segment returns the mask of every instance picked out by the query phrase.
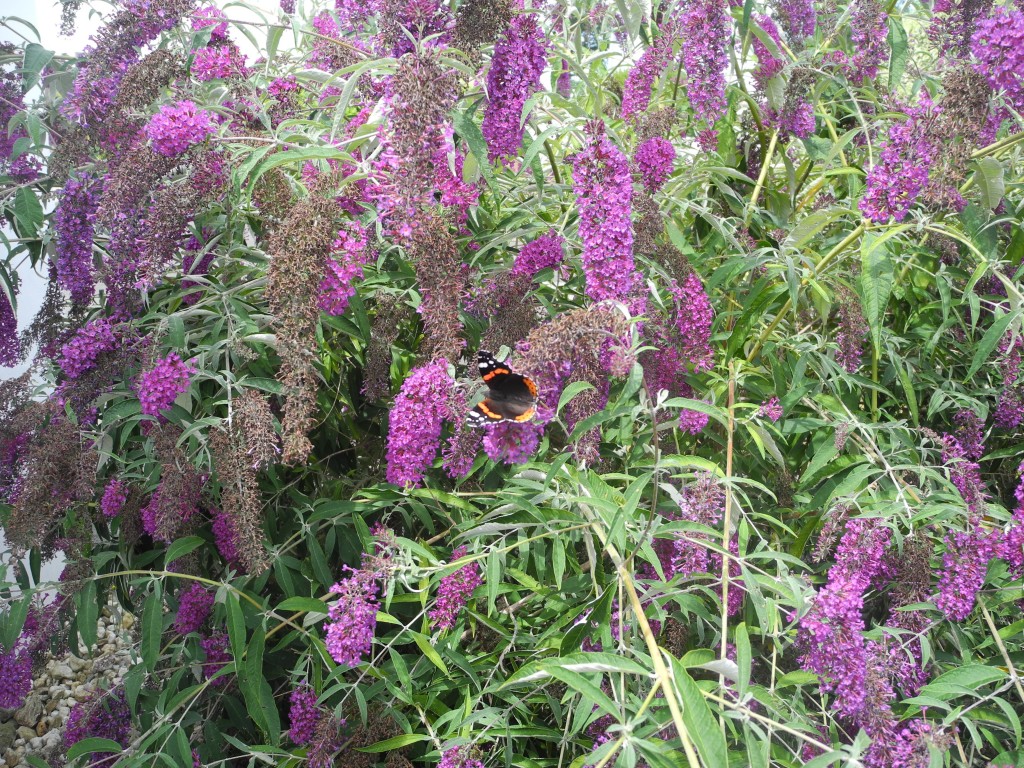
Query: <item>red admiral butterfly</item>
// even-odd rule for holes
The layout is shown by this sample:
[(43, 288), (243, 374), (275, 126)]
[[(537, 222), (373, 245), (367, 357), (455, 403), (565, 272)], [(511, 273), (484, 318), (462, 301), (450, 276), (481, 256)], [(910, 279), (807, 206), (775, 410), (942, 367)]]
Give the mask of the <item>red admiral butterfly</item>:
[(469, 425), (477, 427), (490, 423), (511, 422), (523, 423), (531, 420), (536, 414), (537, 385), (529, 378), (512, 372), (508, 366), (497, 361), (489, 351), (479, 350), (478, 355), (478, 366), (482, 378), (489, 388), (487, 396), (468, 413), (467, 418)]

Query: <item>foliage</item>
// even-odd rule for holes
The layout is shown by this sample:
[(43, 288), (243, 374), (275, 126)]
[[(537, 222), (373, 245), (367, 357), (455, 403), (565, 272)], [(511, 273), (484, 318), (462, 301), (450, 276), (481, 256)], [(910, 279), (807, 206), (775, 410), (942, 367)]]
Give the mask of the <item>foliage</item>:
[[(0, 384), (0, 519), (15, 555), (5, 570), (0, 677), (24, 689), (26, 663), (69, 634), (92, 646), (98, 610), (111, 598), (138, 616), (137, 663), (119, 688), (77, 717), (68, 757), (133, 765), (167, 764), (619, 766), (1018, 764), (1021, 759), (1020, 619), (1024, 526), (1021, 288), (1021, 12), (967, 3), (776, 3), (530, 1), (338, 0), (332, 10), (286, 0), (271, 14), (235, 1), (219, 10), (183, 0), (119, 0), (82, 58), (56, 57), (15, 17), (3, 22), (26, 41), (3, 51), (3, 209), (10, 226), (0, 273), (0, 363), (34, 354), (32, 375)], [(534, 418), (475, 427), (466, 417), (481, 395), (476, 352), (485, 348), (537, 386)], [(30, 328), (12, 329), (19, 270), (49, 274), (47, 302)], [(55, 602), (37, 600), (40, 562), (61, 550), (68, 563)], [(494, 378), (489, 409), (511, 408)]]

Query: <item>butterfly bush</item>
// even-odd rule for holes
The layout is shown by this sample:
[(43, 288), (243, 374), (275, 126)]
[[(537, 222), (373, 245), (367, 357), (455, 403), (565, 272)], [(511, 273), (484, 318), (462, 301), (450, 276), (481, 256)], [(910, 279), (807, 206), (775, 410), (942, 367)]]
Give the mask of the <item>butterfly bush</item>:
[[(793, 763), (845, 759), (868, 767), (1012, 764), (1017, 748), (1012, 660), (1021, 654), (1016, 598), (1024, 571), (1024, 337), (1017, 312), (1020, 252), (1022, 9), (1010, 2), (947, 0), (911, 7), (871, 0), (697, 0), (648, 4), (498, 0), (281, 1), (258, 18), (196, 0), (116, 0), (79, 57), (24, 41), (0, 45), (0, 176), (7, 254), (0, 262), (0, 365), (28, 364), (27, 373), (0, 381), (0, 526), (11, 550), (0, 602), (0, 708), (22, 707), (45, 667), (72, 649), (101, 680), (87, 680), (69, 717), (44, 712), (50, 751), (20, 753), (56, 764), (87, 737), (112, 738), (142, 764), (168, 743), (179, 762), (217, 766), (271, 751), (282, 764), (459, 768), (551, 762), (606, 766), (679, 764), (691, 744), (704, 764), (771, 752)], [(537, 383), (536, 411), (522, 422), (475, 423), (481, 348)], [(124, 685), (86, 622), (107, 606), (140, 638)], [(735, 728), (693, 730), (693, 681), (712, 719), (730, 718)], [(59, 581), (38, 585), (24, 568), (61, 558)], [(552, 679), (582, 669), (591, 692)], [(62, 26), (75, 29), (79, 3), (65, 2)], [(33, 310), (32, 270), (40, 279), (41, 309)], [(82, 756), (109, 765), (113, 752)]]
[(977, 60), (976, 68), (986, 79), (992, 88), (1003, 93), (1008, 103), (1015, 109), (1020, 110), (1024, 105), (1024, 37), (1024, 11), (995, 6), (989, 16), (979, 21), (971, 39), (971, 52)]
[[(442, 578), (439, 585), (435, 607), (428, 614), (435, 630), (443, 631), (454, 627), (460, 612), (464, 607), (475, 589), (483, 583), (478, 563), (473, 562)], [(467, 555), (467, 547), (463, 545), (453, 550), (451, 556), (453, 562)]]
[(880, 152), (878, 160), (868, 173), (866, 192), (859, 205), (865, 217), (874, 222), (881, 223), (889, 220), (902, 221), (928, 182), (930, 165), (934, 160), (939, 149), (924, 129), (925, 123), (932, 115), (929, 103), (908, 111), (908, 119), (895, 124), (889, 129), (888, 138)]
[(0, 293), (0, 367), (14, 367), (20, 360), (20, 348), (17, 327), (17, 317), (12, 303), (6, 293)]
[(487, 79), (488, 100), (482, 123), (482, 132), (487, 142), (490, 160), (509, 159), (518, 156), (523, 136), (521, 117), (525, 103), (539, 88), (541, 75), (547, 65), (546, 55), (547, 45), (534, 14), (514, 16), (502, 37), (496, 42)]
[(363, 570), (354, 571), (331, 588), (331, 593), (338, 596), (329, 607), (329, 623), (326, 629), (325, 643), (328, 651), (336, 663), (355, 667), (365, 660), (372, 647), (377, 619), (377, 595), (376, 574)]
[(727, 61), (727, 45), (730, 25), (727, 9), (722, 0), (687, 0), (683, 7), (681, 19), (681, 32), (683, 64), (686, 70), (689, 101), (697, 117), (706, 127), (698, 133), (698, 143), (703, 151), (713, 151), (718, 137), (714, 125), (726, 110), (725, 87), (725, 72)]
[(178, 396), (188, 391), (190, 384), (190, 378), (195, 369), (184, 362), (176, 352), (171, 352), (166, 357), (159, 359), (154, 366), (140, 375), (135, 387), (141, 406), (142, 413), (154, 417), (162, 417), (162, 412), (170, 408)]
[(592, 122), (587, 125), (587, 147), (573, 158), (573, 188), (580, 214), (580, 237), (583, 242), (582, 258), (587, 280), (587, 294), (594, 301), (625, 298), (632, 288), (634, 277), (632, 220), (632, 184), (625, 155), (607, 137), (603, 122)]
[(0, 649), (0, 707), (8, 709), (15, 709), (21, 707), (26, 697), (32, 688), (32, 665), (30, 656), (23, 649), (16, 646), (9, 650)]
[(661, 137), (652, 137), (637, 147), (634, 158), (639, 170), (644, 185), (649, 192), (654, 192), (660, 189), (668, 178), (673, 173), (676, 157), (676, 150), (670, 141)]
[(103, 514), (108, 520), (116, 517), (121, 513), (128, 498), (128, 491), (127, 484), (122, 480), (118, 478), (114, 478), (107, 485), (104, 491), (100, 504), (101, 510)]
[(61, 192), (59, 202), (54, 215), (53, 225), (56, 236), (55, 248), (57, 253), (56, 266), (58, 281), (62, 287), (68, 291), (75, 302), (84, 304), (91, 298), (94, 285), (93, 262), (93, 245), (94, 223), (100, 190), (99, 182), (84, 175), (75, 175), (66, 182)]
[(444, 361), (434, 361), (412, 371), (404, 382), (392, 408), (388, 434), (387, 467), (387, 480), (400, 486), (420, 484), (437, 455), (444, 418), (452, 416), (448, 413), (448, 403), (454, 382), (449, 374)]
[(155, 151), (166, 157), (177, 157), (193, 146), (203, 141), (217, 131), (207, 110), (199, 108), (192, 101), (184, 100), (174, 104), (165, 105), (150, 121), (146, 127), (146, 135), (150, 140)]
[(670, 20), (663, 28), (655, 42), (645, 50), (627, 76), (624, 86), (620, 114), (623, 120), (627, 120), (646, 110), (650, 102), (653, 83), (664, 71), (672, 58), (673, 46), (676, 41), (677, 30), (676, 23)]

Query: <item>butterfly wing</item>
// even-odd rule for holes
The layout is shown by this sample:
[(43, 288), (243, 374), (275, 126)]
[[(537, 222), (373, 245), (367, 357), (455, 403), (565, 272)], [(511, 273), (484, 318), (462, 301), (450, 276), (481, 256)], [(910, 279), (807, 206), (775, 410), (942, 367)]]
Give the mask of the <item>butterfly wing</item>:
[(537, 388), (534, 382), (527, 377), (512, 372), (509, 366), (496, 360), (489, 351), (482, 350), (478, 351), (478, 366), (481, 377), (488, 386), (488, 395), (468, 413), (468, 420), (471, 426), (479, 426), (507, 421), (524, 423), (532, 419), (536, 413)]

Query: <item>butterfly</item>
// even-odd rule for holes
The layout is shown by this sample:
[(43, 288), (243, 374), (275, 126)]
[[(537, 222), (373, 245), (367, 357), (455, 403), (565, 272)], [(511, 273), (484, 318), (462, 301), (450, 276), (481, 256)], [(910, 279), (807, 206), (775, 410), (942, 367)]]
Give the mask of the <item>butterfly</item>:
[(484, 399), (471, 410), (467, 416), (468, 425), (476, 427), (503, 422), (513, 422), (524, 423), (529, 421), (536, 415), (537, 386), (530, 378), (512, 372), (509, 366), (496, 360), (491, 351), (479, 350), (478, 355), (478, 366), (482, 380), (488, 385), (489, 390)]

